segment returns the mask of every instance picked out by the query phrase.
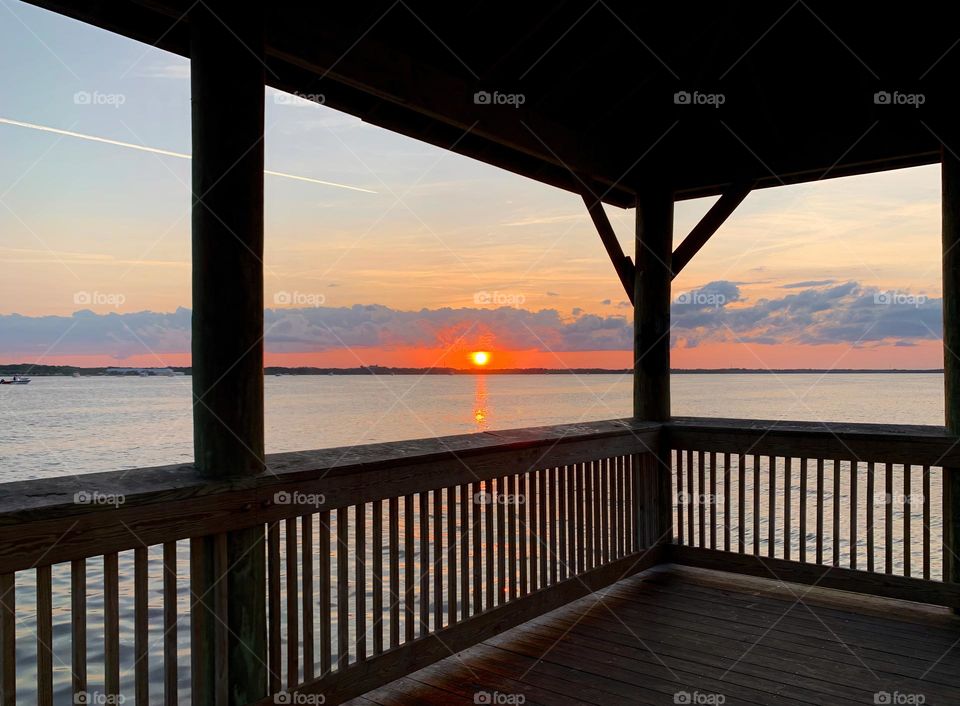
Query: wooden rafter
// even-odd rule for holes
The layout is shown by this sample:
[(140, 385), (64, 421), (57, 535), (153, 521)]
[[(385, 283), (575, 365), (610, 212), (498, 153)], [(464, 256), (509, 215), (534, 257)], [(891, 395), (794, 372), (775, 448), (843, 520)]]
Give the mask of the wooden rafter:
[(714, 204), (673, 253), (672, 260), (673, 277), (675, 278), (680, 272), (735, 210), (752, 189), (752, 185), (740, 185), (732, 186), (722, 194), (718, 201)]
[(581, 195), (609, 257), (619, 277), (630, 302), (634, 304), (634, 289), (635, 267), (630, 257), (625, 255), (600, 200), (584, 192)]

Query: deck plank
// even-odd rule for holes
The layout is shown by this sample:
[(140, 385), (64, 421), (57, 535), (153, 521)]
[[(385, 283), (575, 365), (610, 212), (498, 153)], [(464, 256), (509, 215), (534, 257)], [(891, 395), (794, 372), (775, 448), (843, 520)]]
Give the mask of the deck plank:
[(656, 706), (683, 702), (679, 694), (724, 694), (726, 703), (783, 706), (874, 703), (878, 692), (922, 695), (926, 704), (960, 703), (960, 618), (944, 610), (912, 604), (711, 571), (666, 565), (638, 574), (521, 625), (368, 694), (354, 704), (391, 706), (422, 703), (473, 703), (480, 692), (524, 697), (526, 704), (556, 705), (625, 703)]

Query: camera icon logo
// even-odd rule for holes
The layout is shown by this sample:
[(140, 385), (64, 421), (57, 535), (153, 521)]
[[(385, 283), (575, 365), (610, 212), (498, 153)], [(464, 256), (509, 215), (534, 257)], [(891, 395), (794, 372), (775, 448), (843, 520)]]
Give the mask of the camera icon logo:
[(492, 96), (490, 92), (486, 91), (477, 91), (474, 95), (474, 103), (477, 105), (487, 105), (491, 104), (492, 100)]
[(691, 94), (687, 91), (679, 91), (674, 94), (674, 103), (678, 105), (687, 105), (692, 102), (692, 98)]
[(892, 95), (887, 91), (879, 91), (874, 94), (874, 103), (878, 105), (889, 105), (892, 101)]

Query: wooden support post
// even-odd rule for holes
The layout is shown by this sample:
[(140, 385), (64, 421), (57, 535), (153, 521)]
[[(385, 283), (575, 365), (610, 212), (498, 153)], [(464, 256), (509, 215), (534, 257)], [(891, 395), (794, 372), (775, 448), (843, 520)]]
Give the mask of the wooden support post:
[(719, 199), (708, 211), (677, 248), (673, 255), (671, 265), (674, 279), (680, 272), (715, 233), (751, 191), (752, 186), (735, 185), (723, 193)]
[(629, 299), (632, 305), (634, 301), (634, 291), (635, 267), (630, 257), (624, 254), (614, 231), (600, 200), (585, 192), (584, 191), (582, 198), (594, 223), (602, 242)]
[[(670, 327), (672, 234), (674, 201), (672, 191), (664, 185), (649, 185), (638, 192), (636, 212), (636, 271), (634, 285), (634, 418), (652, 421), (667, 421), (670, 417)], [(670, 449), (659, 445), (653, 453), (640, 456), (635, 463), (639, 470), (637, 507), (639, 514), (637, 525), (639, 547), (648, 547), (659, 541), (669, 541), (671, 522)]]
[[(216, 0), (195, 6), (190, 12), (193, 163), (192, 206), (193, 282), (192, 362), (195, 461), (199, 472), (215, 480), (260, 474), (264, 468), (263, 375), (263, 173), (264, 79), (262, 19), (252, 5)], [(202, 539), (191, 542), (192, 640), (193, 704), (251, 703), (267, 696), (266, 575), (263, 526)]]
[[(942, 290), (945, 402), (945, 423), (947, 430), (960, 435), (960, 161), (954, 152), (945, 148), (942, 152)], [(943, 468), (943, 503), (944, 581), (960, 583), (960, 560), (956, 557), (960, 551), (960, 468)]]

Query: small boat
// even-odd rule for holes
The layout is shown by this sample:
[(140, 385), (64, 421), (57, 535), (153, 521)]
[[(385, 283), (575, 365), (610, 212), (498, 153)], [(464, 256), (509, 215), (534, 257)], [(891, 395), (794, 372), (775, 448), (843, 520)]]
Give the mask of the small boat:
[(31, 379), (14, 375), (11, 380), (8, 380), (0, 378), (0, 384), (6, 385), (7, 384), (25, 385), (32, 381)]

